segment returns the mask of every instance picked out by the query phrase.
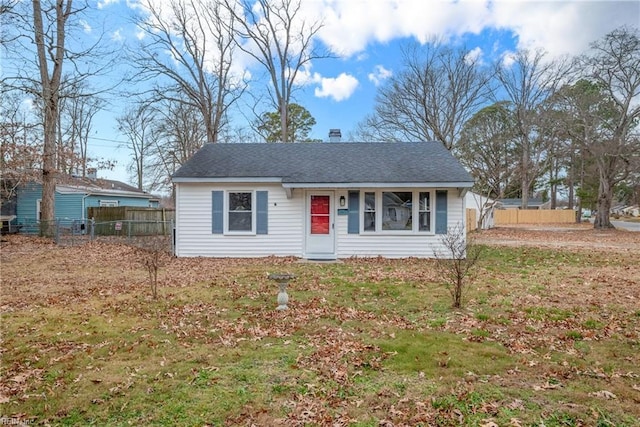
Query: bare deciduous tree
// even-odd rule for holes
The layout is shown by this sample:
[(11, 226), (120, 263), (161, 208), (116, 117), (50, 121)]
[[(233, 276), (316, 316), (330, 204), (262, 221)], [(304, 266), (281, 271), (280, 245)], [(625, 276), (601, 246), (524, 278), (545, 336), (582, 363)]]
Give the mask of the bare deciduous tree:
[[(33, 25), (40, 77), (39, 85), (43, 108), (43, 126), (44, 130), (43, 141), (42, 182), (42, 197), (41, 206), (42, 220), (49, 221), (54, 220), (54, 196), (56, 181), (56, 165), (55, 161), (56, 147), (56, 131), (59, 112), (59, 101), (63, 62), (65, 55), (65, 49), (66, 23), (73, 11), (72, 6), (72, 0), (56, 1), (53, 7), (54, 15), (49, 15), (50, 10), (42, 10), (41, 0), (33, 0)], [(46, 33), (44, 20), (48, 20)], [(48, 31), (51, 25), (56, 31)], [(45, 36), (49, 40), (49, 44), (45, 40)]]
[(12, 199), (18, 186), (26, 182), (38, 179), (41, 173), (41, 149), (38, 139), (37, 124), (32, 121), (24, 110), (21, 97), (15, 92), (4, 91), (0, 97), (0, 200), (4, 203), (8, 200)]
[(152, 102), (176, 102), (188, 105), (198, 113), (204, 125), (208, 142), (218, 142), (220, 133), (226, 124), (225, 118), (227, 111), (243, 92), (245, 84), (241, 79), (233, 75), (231, 68), (235, 43), (233, 36), (234, 21), (219, 2), (211, 0), (169, 0), (167, 9), (163, 9), (162, 4), (151, 0), (145, 0), (144, 5), (149, 15), (138, 19), (138, 26), (144, 33), (143, 43), (130, 51), (131, 60), (139, 72), (136, 78), (137, 82), (146, 81), (157, 81), (152, 88)]
[(17, 16), (16, 6), (19, 4), (19, 0), (0, 0), (0, 47), (5, 47), (18, 37), (18, 35), (13, 33), (9, 30), (15, 23)]
[(403, 50), (403, 69), (400, 73), (389, 78), (387, 85), (381, 88), (377, 94), (374, 114), (366, 118), (365, 127), (370, 129), (378, 140), (429, 141), (434, 140), (439, 141), (450, 151), (457, 142), (464, 123), (472, 117), (489, 98), (491, 93), (491, 73), (481, 67), (478, 60), (465, 49), (455, 49), (434, 43), (421, 47), (411, 45)]
[(198, 150), (206, 143), (206, 131), (194, 107), (186, 103), (165, 100), (162, 104), (154, 106), (153, 111), (155, 119), (152, 127), (153, 137), (152, 145), (150, 146), (145, 167), (145, 179), (147, 191), (170, 188), (170, 176)]
[[(81, 17), (89, 7), (85, 3), (71, 0), (33, 0), (27, 3), (16, 3), (12, 11), (15, 25), (8, 28), (9, 37), (8, 48), (12, 53), (3, 82), (7, 87), (30, 95), (35, 106), (40, 108), (42, 160), (41, 178), (43, 189), (41, 210), (44, 227), (54, 218), (54, 195), (58, 169), (57, 150), (60, 137), (59, 123), (62, 99), (67, 95), (63, 87), (80, 87), (80, 83), (107, 72), (115, 63), (108, 58), (115, 53), (102, 48), (102, 37), (73, 37), (80, 28), (84, 29)], [(74, 90), (73, 97), (78, 94)], [(63, 75), (63, 66), (66, 71)]]
[(504, 60), (496, 66), (496, 75), (509, 102), (514, 114), (516, 137), (520, 154), (519, 171), (521, 179), (521, 188), (522, 208), (527, 208), (529, 196), (532, 190), (532, 184), (540, 176), (546, 165), (546, 147), (544, 138), (539, 138), (538, 128), (539, 122), (539, 108), (548, 97), (553, 94), (563, 81), (569, 69), (565, 61), (548, 61), (545, 52), (541, 50), (532, 51), (520, 50), (514, 54), (505, 56)]
[(243, 0), (237, 1), (223, 0), (226, 7), (235, 18), (236, 26), (233, 30), (240, 41), (239, 47), (263, 66), (269, 76), (271, 84), (269, 93), (273, 107), (280, 115), (281, 142), (291, 142), (287, 130), (289, 106), (299, 72), (311, 64), (312, 60), (330, 57), (325, 51), (320, 51), (314, 43), (314, 38), (323, 25), (322, 21), (306, 22), (301, 14), (301, 0), (259, 0), (255, 1)]
[(615, 105), (614, 113), (609, 120), (608, 135), (588, 145), (587, 149), (594, 155), (597, 161), (599, 176), (598, 206), (594, 226), (598, 229), (613, 227), (609, 219), (615, 185), (627, 177), (633, 164), (632, 157), (640, 155), (640, 145), (637, 138), (630, 134), (638, 124), (640, 116), (640, 34), (638, 29), (621, 28), (611, 32), (600, 40), (592, 44), (592, 52), (584, 58), (584, 64), (590, 78), (598, 84)]
[(63, 87), (59, 115), (59, 136), (58, 140), (59, 152), (68, 153), (67, 157), (58, 155), (58, 170), (63, 172), (78, 173), (83, 177), (85, 177), (91, 160), (88, 155), (89, 141), (95, 118), (105, 104), (104, 100), (96, 94), (83, 82), (71, 82), (71, 86)]
[(143, 104), (134, 108), (130, 108), (121, 116), (117, 117), (118, 126), (118, 130), (124, 135), (127, 140), (126, 146), (132, 154), (131, 162), (127, 167), (129, 172), (133, 175), (138, 189), (143, 190), (145, 170), (149, 161), (150, 152), (154, 143), (153, 134), (154, 121), (155, 117), (153, 109), (149, 105)]

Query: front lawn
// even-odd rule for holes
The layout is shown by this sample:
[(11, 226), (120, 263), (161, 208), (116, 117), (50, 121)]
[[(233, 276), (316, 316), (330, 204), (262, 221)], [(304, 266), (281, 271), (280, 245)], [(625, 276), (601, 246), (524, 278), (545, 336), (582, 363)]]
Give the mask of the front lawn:
[[(253, 260), (169, 259), (159, 274), (159, 299), (152, 299), (146, 273), (129, 246), (101, 243), (63, 248), (42, 240), (12, 236), (2, 243), (2, 364), (0, 374), (2, 421), (58, 425), (351, 425), (355, 426), (406, 425), (564, 426), (593, 425), (638, 426), (640, 410), (640, 250), (569, 250), (528, 247), (487, 247), (461, 310), (451, 310), (449, 295), (430, 260), (351, 259), (340, 263), (302, 263), (295, 259), (270, 258)], [(277, 284), (267, 278), (269, 273), (295, 273), (296, 277), (289, 286), (289, 311), (276, 311)]]

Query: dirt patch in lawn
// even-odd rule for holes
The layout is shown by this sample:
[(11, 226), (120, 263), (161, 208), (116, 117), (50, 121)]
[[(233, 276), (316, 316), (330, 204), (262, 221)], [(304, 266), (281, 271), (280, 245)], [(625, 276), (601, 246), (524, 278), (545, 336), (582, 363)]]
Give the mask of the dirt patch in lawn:
[(592, 224), (555, 224), (537, 225), (533, 224), (504, 227), (499, 227), (470, 234), (478, 243), (491, 245), (514, 246), (530, 246), (546, 248), (563, 248), (581, 250), (601, 250), (634, 251), (640, 250), (640, 233), (616, 229), (604, 230), (595, 230)]

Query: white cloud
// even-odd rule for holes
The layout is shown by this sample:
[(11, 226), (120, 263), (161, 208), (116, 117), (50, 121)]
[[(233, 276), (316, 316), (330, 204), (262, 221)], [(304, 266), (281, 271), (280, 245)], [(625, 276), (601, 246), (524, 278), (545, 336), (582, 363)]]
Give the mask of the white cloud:
[(600, 39), (603, 35), (622, 25), (638, 26), (640, 14), (640, 2), (633, 0), (592, 1), (574, 0), (539, 1), (511, 0), (480, 1), (468, 0), (449, 1), (439, 0), (428, 1), (420, 0), (370, 0), (365, 2), (349, 0), (332, 0), (324, 3), (324, 9), (318, 15), (318, 2), (306, 2), (315, 4), (314, 15), (308, 14), (310, 20), (323, 15), (325, 24), (320, 33), (321, 40), (337, 55), (348, 57), (361, 53), (373, 43), (385, 43), (397, 38), (410, 37), (423, 43), (435, 38), (453, 40), (467, 34), (478, 34), (484, 30), (494, 29), (512, 31), (517, 38), (519, 47), (525, 48), (542, 47), (553, 56), (582, 53), (591, 42)]
[(353, 94), (359, 83), (357, 79), (351, 75), (342, 72), (337, 78), (321, 78), (320, 87), (315, 89), (315, 96), (322, 98), (329, 97), (339, 102), (348, 99)]
[(92, 32), (92, 28), (88, 22), (84, 20), (80, 19), (82, 20), (79, 20), (79, 23), (82, 27), (84, 32), (88, 34)]
[(515, 52), (509, 51), (506, 52), (505, 51), (501, 58), (502, 66), (506, 68), (511, 68), (511, 66), (515, 63), (516, 59), (516, 57)]
[(513, 2), (502, 1), (493, 3), (493, 12), (491, 18), (491, 23), (494, 27), (512, 29), (518, 37), (518, 47), (532, 49), (542, 47), (553, 57), (565, 54), (577, 54), (586, 50), (591, 42), (599, 39), (612, 30), (623, 25), (638, 26), (640, 14), (640, 2), (634, 1), (564, 1), (530, 2), (519, 1)]
[(353, 93), (359, 84), (358, 80), (350, 74), (345, 73), (341, 73), (338, 77), (334, 78), (323, 77), (319, 72), (311, 72), (311, 66), (309, 65), (300, 69), (296, 77), (295, 84), (299, 86), (318, 85), (314, 91), (315, 97), (326, 98), (332, 98), (336, 101), (342, 101), (348, 99)]
[(108, 6), (112, 4), (116, 4), (119, 3), (119, 0), (99, 0), (97, 4), (98, 9), (103, 9)]
[(124, 38), (122, 35), (122, 30), (123, 29), (119, 28), (111, 34), (111, 40), (117, 42), (121, 42), (125, 39)]
[(477, 47), (469, 51), (465, 57), (466, 62), (469, 64), (482, 64), (483, 50), (479, 47)]
[[(146, 0), (125, 0), (127, 7), (133, 10), (145, 11), (147, 9), (146, 8), (145, 4)], [(119, 2), (119, 0), (108, 0), (106, 1), (113, 2)]]
[(459, 1), (455, 2), (414, 0), (374, 0), (366, 2), (366, 10), (363, 10), (363, 2), (350, 0), (337, 0), (328, 3), (327, 8), (322, 14), (325, 24), (319, 37), (337, 54), (348, 57), (365, 50), (368, 45), (374, 42), (385, 43), (399, 37), (412, 37), (421, 42), (425, 42), (435, 37), (448, 37), (469, 32), (476, 33), (481, 31), (488, 19), (489, 14), (485, 2), (471, 1)]
[(21, 103), (21, 107), (23, 111), (30, 112), (35, 111), (37, 107), (33, 99), (29, 97), (30, 98), (24, 98), (22, 102)]
[(299, 86), (303, 86), (315, 83), (321, 83), (322, 77), (318, 72), (312, 73), (311, 70), (311, 64), (307, 62), (306, 66), (299, 69), (296, 75), (295, 84)]
[(360, 62), (363, 61), (367, 60), (369, 58), (369, 54), (366, 52), (360, 52), (356, 57), (356, 61)]
[[(576, 54), (584, 52), (590, 42), (597, 40), (612, 29), (625, 25), (637, 26), (640, 13), (640, 3), (636, 0), (552, 0), (546, 1), (524, 0), (335, 0), (308, 1), (302, 0), (299, 22), (316, 23), (321, 16), (323, 25), (318, 35), (322, 42), (336, 55), (361, 61), (375, 60), (375, 52), (367, 49), (376, 44), (385, 44), (400, 38), (412, 38), (422, 43), (435, 39), (445, 42), (457, 42), (466, 36), (495, 31), (501, 37), (491, 46), (477, 46), (468, 53), (467, 59), (482, 62), (485, 57), (499, 57), (507, 67), (512, 59), (504, 50), (516, 48), (544, 48), (552, 58), (565, 53)], [(358, 85), (358, 80), (352, 75), (364, 73), (359, 70), (333, 78), (326, 78), (309, 68), (301, 71), (296, 80), (296, 85), (318, 85), (315, 91), (316, 96), (343, 100), (351, 96)], [(233, 62), (233, 73), (238, 76), (259, 66), (253, 57), (237, 49)], [(388, 76), (389, 70), (378, 66), (366, 76), (377, 86)], [(129, 7), (144, 10), (147, 2), (163, 6), (167, 0), (124, 0)], [(103, 7), (121, 0), (98, 0)], [(512, 33), (516, 44), (502, 45)], [(206, 49), (213, 52), (208, 61), (214, 61), (216, 49)], [(170, 9), (165, 7), (162, 14), (169, 14)]]
[(376, 65), (373, 72), (368, 74), (368, 79), (373, 82), (376, 87), (381, 85), (386, 79), (392, 76), (392, 71), (388, 70), (381, 65)]

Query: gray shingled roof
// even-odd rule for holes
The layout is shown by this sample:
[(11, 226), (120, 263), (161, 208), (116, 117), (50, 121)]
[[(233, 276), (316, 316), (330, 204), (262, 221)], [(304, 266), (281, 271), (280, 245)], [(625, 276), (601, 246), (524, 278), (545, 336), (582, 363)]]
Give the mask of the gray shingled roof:
[(473, 179), (455, 158), (439, 142), (411, 143), (259, 143), (207, 144), (172, 175), (175, 181), (224, 178), (275, 178), (290, 184), (321, 183), (446, 183), (472, 183)]

